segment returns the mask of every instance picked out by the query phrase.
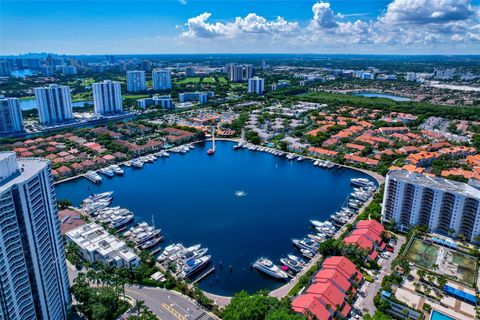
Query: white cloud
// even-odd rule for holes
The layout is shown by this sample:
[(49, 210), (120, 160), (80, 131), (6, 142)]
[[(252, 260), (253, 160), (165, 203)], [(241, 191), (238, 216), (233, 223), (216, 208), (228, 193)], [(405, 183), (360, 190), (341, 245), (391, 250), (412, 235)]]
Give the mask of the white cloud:
[(356, 48), (362, 50), (379, 51), (383, 48), (403, 51), (407, 49), (416, 50), (434, 46), (453, 48), (458, 45), (469, 45), (472, 49), (480, 40), (480, 9), (471, 5), (471, 0), (393, 0), (379, 16), (370, 20), (344, 21), (347, 16), (352, 17), (356, 14), (346, 15), (334, 12), (329, 2), (317, 2), (312, 5), (312, 19), (302, 27), (298, 22), (288, 21), (282, 17), (271, 20), (253, 13), (229, 22), (210, 22), (211, 13), (206, 12), (189, 19), (184, 27), (180, 38), (190, 38), (204, 41), (210, 39), (237, 39), (236, 43), (257, 44), (252, 51), (269, 49), (277, 53), (282, 49), (286, 51), (336, 51)]
[(179, 0), (179, 1), (182, 5), (186, 5), (187, 4), (187, 0)]
[(196, 17), (188, 19), (186, 26), (185, 24), (186, 29), (182, 34), (183, 37), (196, 38), (194, 37), (203, 38), (223, 37), (230, 38), (247, 35), (251, 36), (260, 35), (269, 35), (273, 37), (277, 37), (282, 35), (297, 34), (299, 30), (299, 25), (295, 22), (287, 22), (283, 17), (278, 17), (274, 20), (268, 20), (253, 13), (248, 14), (245, 18), (237, 17), (234, 22), (220, 23), (222, 22), (211, 23), (207, 21), (211, 16), (211, 13), (205, 12)]

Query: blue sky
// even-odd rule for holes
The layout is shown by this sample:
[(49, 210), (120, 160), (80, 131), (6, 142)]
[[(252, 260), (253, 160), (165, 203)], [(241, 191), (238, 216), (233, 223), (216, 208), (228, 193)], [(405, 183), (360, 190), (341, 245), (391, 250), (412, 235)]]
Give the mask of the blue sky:
[(59, 0), (55, 1), (17, 1), (0, 0), (0, 54), (15, 54), (29, 52), (51, 52), (71, 54), (140, 53), (255, 53), (394, 53), (403, 54), (426, 53), (463, 54), (480, 52), (480, 17), (479, 0), (325, 0), (321, 2), (302, 0), (291, 1), (283, 0), (195, 0), (103, 1), (88, 0), (80, 1)]

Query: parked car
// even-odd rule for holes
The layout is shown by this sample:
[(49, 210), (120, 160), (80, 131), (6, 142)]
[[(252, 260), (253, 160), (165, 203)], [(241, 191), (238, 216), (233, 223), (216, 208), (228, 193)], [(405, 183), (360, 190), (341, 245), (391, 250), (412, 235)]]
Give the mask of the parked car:
[(394, 248), (389, 246), (387, 246), (386, 249), (388, 252), (393, 253), (394, 252)]

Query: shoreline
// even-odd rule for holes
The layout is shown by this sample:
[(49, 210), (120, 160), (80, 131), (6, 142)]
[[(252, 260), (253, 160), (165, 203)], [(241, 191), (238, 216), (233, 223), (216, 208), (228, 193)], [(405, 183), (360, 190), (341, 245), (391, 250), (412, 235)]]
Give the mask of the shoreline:
[[(269, 291), (269, 296), (280, 298), (286, 297), (290, 291), (297, 283), (301, 277), (303, 275), (315, 265), (321, 259), (321, 255), (317, 254), (314, 258), (309, 261), (305, 267), (288, 282), (277, 288)], [(339, 168), (346, 169), (355, 170), (367, 175), (376, 181), (379, 187), (384, 183), (385, 179), (384, 177), (377, 173), (369, 170), (342, 164), (335, 163)], [(209, 292), (203, 289), (201, 289), (203, 293), (217, 305), (223, 307), (229, 304), (233, 296), (229, 296), (221, 295)], [(373, 194), (352, 218), (339, 229), (333, 238), (338, 238), (345, 230), (345, 225), (355, 221), (358, 215), (362, 213), (371, 202), (373, 198)], [(84, 177), (84, 173), (55, 182), (53, 183), (55, 185), (74, 180), (79, 178)], [(172, 147), (174, 148), (190, 144), (195, 144), (204, 143), (212, 140), (210, 137), (203, 140), (199, 140), (184, 144)], [(216, 138), (216, 140), (237, 143), (243, 140), (239, 138)], [(313, 161), (320, 159), (310, 156), (302, 156), (306, 159)], [(123, 165), (130, 160), (127, 160), (116, 164), (119, 165)], [(287, 154), (298, 155), (297, 153), (283, 151)], [(274, 148), (266, 148), (277, 151), (281, 151)], [(162, 150), (168, 151), (172, 148)], [(376, 193), (379, 189), (378, 187)]]

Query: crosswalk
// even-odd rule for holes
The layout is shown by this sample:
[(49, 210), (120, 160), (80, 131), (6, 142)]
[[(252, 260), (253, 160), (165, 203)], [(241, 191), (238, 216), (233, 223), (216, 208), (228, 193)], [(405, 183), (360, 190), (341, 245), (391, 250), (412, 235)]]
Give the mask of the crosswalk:
[(208, 314), (204, 312), (205, 313), (203, 313), (196, 318), (195, 320), (216, 320)]

